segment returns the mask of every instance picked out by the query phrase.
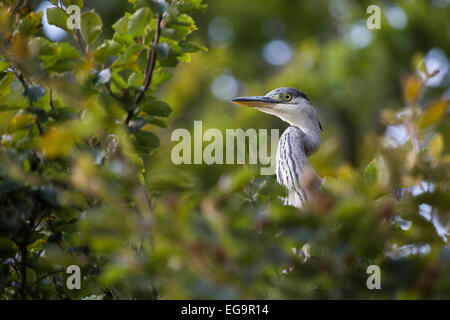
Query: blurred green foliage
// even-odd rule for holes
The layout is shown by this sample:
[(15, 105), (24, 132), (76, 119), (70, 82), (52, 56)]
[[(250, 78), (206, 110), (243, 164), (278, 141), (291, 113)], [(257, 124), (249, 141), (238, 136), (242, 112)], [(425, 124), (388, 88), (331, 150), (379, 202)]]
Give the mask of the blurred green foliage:
[[(329, 298), (449, 298), (450, 294), (450, 253), (447, 242), (449, 223), (449, 130), (448, 121), (449, 81), (448, 68), (435, 73), (426, 63), (431, 48), (448, 55), (450, 34), (448, 1), (398, 1), (378, 3), (382, 9), (381, 29), (362, 33), (368, 43), (361, 45), (356, 28), (365, 25), (367, 1), (295, 1), (287, 0), (209, 1), (207, 10), (200, 0), (153, 1), (149, 0), (107, 1), (50, 1), (58, 6), (47, 10), (48, 22), (67, 30), (66, 40), (55, 43), (45, 38), (41, 23), (42, 13), (36, 10), (41, 1), (2, 1), (0, 7), (0, 285), (1, 299), (97, 299), (268, 298), (272, 299)], [(202, 120), (205, 128), (284, 128), (288, 126), (276, 118), (235, 106), (211, 93), (212, 83), (222, 74), (235, 79), (235, 94), (261, 95), (276, 87), (291, 86), (306, 92), (315, 105), (324, 128), (323, 145), (311, 159), (312, 165), (324, 179), (324, 193), (313, 199), (301, 214), (296, 208), (282, 206), (279, 197), (283, 192), (273, 177), (260, 176), (257, 165), (174, 165), (170, 160), (170, 131), (179, 127), (191, 129), (194, 120)], [(261, 49), (275, 38), (289, 44), (293, 55), (287, 63), (276, 67), (265, 62)], [(65, 7), (71, 4), (83, 6), (80, 31), (67, 29)], [(80, 291), (66, 288), (66, 266), (79, 265), (83, 275)], [(373, 263), (381, 267), (381, 290), (368, 290), (366, 268)], [(396, 29), (386, 13), (393, 8), (400, 8), (407, 18), (407, 25)], [(401, 143), (393, 140), (386, 128), (402, 128), (406, 137)], [(293, 250), (309, 243), (311, 256), (305, 263)], [(444, 73), (439, 85), (431, 84)]]

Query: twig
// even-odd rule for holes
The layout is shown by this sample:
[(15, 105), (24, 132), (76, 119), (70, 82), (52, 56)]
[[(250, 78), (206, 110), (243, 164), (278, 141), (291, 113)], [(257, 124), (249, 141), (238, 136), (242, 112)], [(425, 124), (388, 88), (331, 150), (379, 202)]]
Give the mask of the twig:
[(53, 91), (51, 87), (49, 85), (49, 95), (50, 99), (49, 103), (52, 110), (54, 110), (55, 109), (53, 101)]
[(86, 57), (87, 55), (87, 50), (83, 45), (81, 39), (81, 34), (79, 30), (80, 29), (76, 29), (75, 34), (74, 32), (74, 37), (76, 40), (81, 50)]
[[(145, 75), (143, 88), (138, 94), (135, 101), (136, 107), (142, 99), (151, 82), (156, 60), (156, 46), (158, 45), (161, 31), (162, 14), (158, 14), (154, 41), (153, 42), (153, 48), (150, 49), (148, 59)], [(126, 116), (124, 120), (124, 125), (128, 125), (133, 115), (138, 109), (137, 106), (135, 109), (128, 111)]]
[(29, 0), (24, 0), (24, 1), (23, 5), (19, 8), (19, 12), (28, 6), (29, 6)]

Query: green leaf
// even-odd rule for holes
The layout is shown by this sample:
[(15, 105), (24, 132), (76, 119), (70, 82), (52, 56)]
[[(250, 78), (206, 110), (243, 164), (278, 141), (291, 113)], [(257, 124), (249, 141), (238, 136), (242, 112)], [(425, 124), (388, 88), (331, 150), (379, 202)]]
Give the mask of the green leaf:
[(127, 85), (129, 88), (134, 87), (141, 87), (144, 79), (143, 80), (144, 76), (142, 73), (143, 72), (133, 72), (129, 77), (127, 81)]
[(64, 43), (53, 42), (48, 40), (44, 38), (39, 37), (31, 40), (30, 43), (31, 50), (37, 54), (44, 64), (44, 68), (48, 71), (61, 72), (72, 70), (74, 66), (77, 62), (75, 59), (79, 58), (80, 55), (77, 49), (76, 49), (69, 44), (64, 42)]
[(45, 110), (41, 108), (32, 108), (28, 109), (28, 111), (36, 116), (39, 122), (42, 123), (46, 122), (48, 119), (48, 118), (47, 114)]
[(166, 71), (163, 71), (159, 72), (155, 72), (153, 75), (151, 83), (152, 86), (156, 86), (168, 80), (172, 77), (172, 74)]
[(128, 87), (126, 82), (118, 73), (114, 72), (111, 76), (111, 80), (112, 84), (113, 84), (120, 90)]
[(167, 56), (165, 57), (161, 56), (158, 60), (160, 66), (165, 67), (174, 67), (178, 64), (180, 57), (184, 54), (182, 50), (178, 45), (179, 44), (169, 44), (169, 52)]
[(108, 40), (98, 47), (95, 53), (96, 60), (101, 63), (103, 63), (106, 59), (107, 58), (112, 56), (116, 56), (123, 52), (125, 46), (117, 41), (113, 40)]
[(185, 40), (187, 36), (193, 32), (198, 29), (195, 24), (194, 20), (189, 15), (185, 14), (180, 14), (182, 15), (178, 16), (176, 20), (171, 20), (167, 25), (167, 27), (172, 28), (174, 29), (177, 35), (180, 40)]
[(205, 4), (201, 4), (202, 0), (189, 0), (185, 1), (180, 1), (176, 2), (176, 6), (177, 10), (181, 13), (185, 13), (195, 11), (193, 10), (198, 10), (202, 12), (206, 11), (207, 5)]
[(0, 104), (0, 112), (2, 112), (13, 111), (22, 109), (22, 107), (17, 105), (10, 105)]
[(34, 124), (35, 122), (36, 117), (32, 114), (24, 113), (21, 111), (16, 115), (15, 115), (8, 127), (8, 132), (10, 132), (11, 133), (27, 127)]
[(121, 279), (125, 277), (126, 275), (132, 271), (131, 267), (127, 265), (110, 265), (106, 267), (105, 266), (105, 271), (103, 272), (101, 276), (100, 281), (103, 285), (111, 285), (117, 282)]
[(141, 102), (140, 107), (143, 111), (149, 115), (154, 116), (167, 117), (171, 114), (172, 110), (169, 105), (165, 102), (156, 100), (156, 99), (149, 97), (147, 98), (146, 98)]
[(97, 14), (92, 10), (85, 12), (81, 15), (81, 32), (86, 43), (91, 44), (95, 41), (100, 34), (102, 30), (102, 21), (98, 14)]
[(269, 177), (264, 179), (264, 180), (261, 184), (258, 189), (258, 194), (264, 196), (276, 197), (279, 196), (284, 196), (286, 192), (285, 191), (286, 189), (277, 182), (275, 178), (271, 177)]
[(119, 34), (124, 34), (128, 32), (128, 27), (130, 14), (129, 13), (125, 13), (125, 15), (115, 22), (112, 26), (112, 27), (118, 35)]
[(381, 168), (377, 160), (373, 159), (366, 168), (363, 175), (365, 183), (370, 186), (380, 182), (381, 180)]
[(142, 131), (138, 131), (134, 132), (135, 139), (134, 143), (137, 151), (140, 153), (149, 153), (154, 150), (160, 147), (160, 143), (159, 139), (157, 135), (151, 132), (140, 130)]
[(38, 11), (40, 12), (30, 12), (25, 18), (20, 21), (18, 28), (21, 35), (26, 37), (30, 36), (39, 32), (39, 28), (41, 25), (42, 15), (42, 11)]
[(13, 72), (8, 72), (5, 74), (3, 74), (1, 79), (0, 80), (0, 97), (3, 97), (9, 94), (10, 92), (10, 87), (14, 80), (14, 76)]
[(189, 42), (182, 42), (178, 45), (180, 45), (180, 48), (184, 51), (182, 52), (191, 53), (197, 52), (199, 51), (208, 52), (208, 50), (207, 48), (203, 46), (199, 46), (193, 43)]
[(145, 27), (148, 22), (150, 21), (151, 13), (149, 9), (150, 8), (144, 7), (138, 10), (133, 14), (130, 16), (129, 21), (128, 28), (128, 32), (131, 36), (135, 37), (144, 35), (145, 31)]
[(9, 63), (8, 63), (4, 61), (0, 61), (0, 72), (2, 72), (9, 68), (10, 67)]
[(66, 31), (67, 32), (71, 32), (74, 30), (69, 30), (67, 26), (67, 22), (69, 18), (67, 14), (62, 8), (56, 7), (47, 8), (46, 12), (48, 23), (56, 26)]
[(167, 122), (164, 120), (160, 118), (152, 116), (148, 116), (146, 117), (145, 118), (146, 122), (162, 128), (168, 128)]
[(50, 117), (56, 120), (60, 121), (72, 119), (76, 118), (76, 116), (75, 109), (68, 107), (65, 107), (61, 108), (56, 108), (51, 110), (46, 114)]
[(76, 5), (77, 6), (81, 8), (79, 9), (82, 9), (84, 4), (83, 1), (84, 0), (62, 0), (62, 2), (66, 8), (72, 5)]

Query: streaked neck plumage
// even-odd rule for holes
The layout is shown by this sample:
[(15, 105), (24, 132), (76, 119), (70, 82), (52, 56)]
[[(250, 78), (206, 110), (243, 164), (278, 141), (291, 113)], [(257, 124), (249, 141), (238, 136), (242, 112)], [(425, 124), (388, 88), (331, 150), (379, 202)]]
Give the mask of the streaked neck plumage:
[(300, 129), (305, 133), (306, 139), (304, 147), (306, 156), (308, 156), (312, 154), (318, 150), (321, 144), (321, 133), (322, 129), (315, 110), (311, 103), (305, 99), (303, 103), (297, 108), (296, 112), (280, 112), (275, 114), (283, 120), (287, 122), (292, 126), (294, 126)]

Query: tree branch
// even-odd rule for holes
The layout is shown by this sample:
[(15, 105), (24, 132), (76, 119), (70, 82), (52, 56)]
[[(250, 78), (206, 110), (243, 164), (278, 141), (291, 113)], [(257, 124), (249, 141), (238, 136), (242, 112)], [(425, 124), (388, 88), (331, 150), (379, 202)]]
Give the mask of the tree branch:
[(82, 52), (86, 57), (87, 55), (87, 50), (84, 46), (81, 40), (81, 34), (79, 29), (76, 29), (74, 33), (74, 37)]
[[(156, 46), (158, 45), (161, 31), (162, 14), (158, 14), (154, 41), (153, 42), (153, 47), (149, 51), (148, 61), (145, 73), (143, 88), (138, 94), (135, 101), (136, 107), (142, 99), (151, 82), (152, 77), (156, 61)], [(133, 115), (138, 109), (137, 106), (135, 109), (128, 111), (126, 116), (124, 120), (124, 125), (128, 125)]]

